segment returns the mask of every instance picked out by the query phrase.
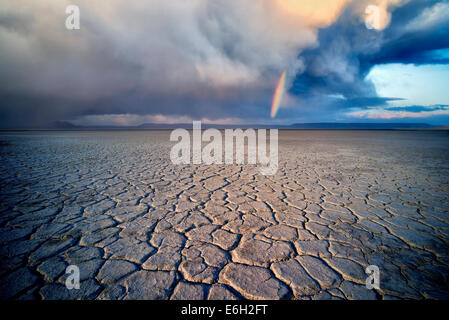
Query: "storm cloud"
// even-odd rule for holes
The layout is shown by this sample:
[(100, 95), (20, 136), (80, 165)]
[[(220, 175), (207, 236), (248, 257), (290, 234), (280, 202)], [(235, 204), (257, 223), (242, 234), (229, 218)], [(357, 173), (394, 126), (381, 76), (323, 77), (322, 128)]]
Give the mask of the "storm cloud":
[[(397, 62), (420, 64), (446, 64), (448, 58), (434, 52), (449, 47), (449, 20), (446, 15), (448, 6), (446, 1), (350, 0), (249, 0), (133, 1), (117, 0), (97, 2), (87, 1), (27, 1), (4, 0), (0, 12), (0, 127), (38, 125), (57, 120), (66, 120), (81, 124), (107, 123), (128, 124), (148, 122), (184, 122), (190, 119), (205, 119), (211, 122), (269, 122), (269, 111), (274, 87), (283, 70), (287, 70), (288, 92), (276, 121), (334, 121), (354, 108), (369, 109), (402, 98), (379, 96), (373, 83), (365, 78), (373, 65)], [(65, 7), (70, 4), (78, 5), (81, 12), (81, 30), (65, 29)], [(381, 9), (379, 29), (368, 29), (365, 25), (365, 7), (374, 3)]]

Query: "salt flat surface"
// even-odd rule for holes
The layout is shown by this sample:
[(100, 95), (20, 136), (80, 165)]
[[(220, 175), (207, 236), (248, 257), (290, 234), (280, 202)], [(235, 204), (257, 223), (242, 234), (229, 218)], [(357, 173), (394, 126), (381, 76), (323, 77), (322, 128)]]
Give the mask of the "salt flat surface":
[[(0, 132), (0, 298), (6, 299), (358, 299), (449, 298), (449, 132), (343, 131), (279, 131), (279, 170), (275, 176), (261, 176), (256, 165), (172, 165), (169, 159), (169, 131), (110, 132)], [(78, 265), (81, 275), (80, 290), (69, 290), (64, 287), (66, 266)], [(380, 290), (368, 290), (365, 286), (365, 267), (376, 264), (380, 270)]]

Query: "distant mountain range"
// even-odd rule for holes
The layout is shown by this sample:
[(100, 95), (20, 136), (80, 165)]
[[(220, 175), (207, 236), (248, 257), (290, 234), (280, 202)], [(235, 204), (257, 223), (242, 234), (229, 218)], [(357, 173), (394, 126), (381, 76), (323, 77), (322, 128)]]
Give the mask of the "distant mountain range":
[(294, 129), (323, 129), (356, 130), (354, 129), (363, 130), (417, 130), (434, 129), (438, 127), (423, 123), (297, 123), (287, 127)]
[[(289, 125), (277, 125), (255, 124), (227, 125), (202, 124), (202, 128), (215, 128), (219, 129), (230, 128), (264, 128), (293, 129), (316, 130), (391, 130), (427, 130), (436, 128), (438, 127), (423, 123), (296, 123)], [(141, 129), (184, 128), (191, 129), (193, 124), (178, 124), (174, 125), (162, 124), (153, 124), (147, 123), (136, 127)]]
[[(296, 129), (307, 130), (448, 130), (449, 126), (436, 126), (423, 123), (297, 123), (289, 125), (246, 124), (238, 124), (234, 125), (222, 124), (208, 124), (202, 123), (202, 129), (213, 128), (221, 129), (230, 128), (259, 128), (272, 129), (276, 128), (281, 129), (292, 130)], [(136, 126), (78, 126), (66, 121), (57, 121), (44, 126), (23, 129), (25, 130), (160, 130), (180, 128), (192, 129), (192, 123), (165, 124), (161, 123), (147, 123)]]

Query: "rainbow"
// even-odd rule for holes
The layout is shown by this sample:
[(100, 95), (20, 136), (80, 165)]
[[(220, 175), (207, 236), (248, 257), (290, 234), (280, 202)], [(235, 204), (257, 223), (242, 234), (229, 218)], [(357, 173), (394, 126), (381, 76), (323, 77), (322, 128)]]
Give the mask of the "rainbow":
[(282, 97), (284, 92), (286, 73), (286, 71), (284, 70), (278, 82), (273, 98), (271, 110), (271, 118), (275, 117), (281, 103)]

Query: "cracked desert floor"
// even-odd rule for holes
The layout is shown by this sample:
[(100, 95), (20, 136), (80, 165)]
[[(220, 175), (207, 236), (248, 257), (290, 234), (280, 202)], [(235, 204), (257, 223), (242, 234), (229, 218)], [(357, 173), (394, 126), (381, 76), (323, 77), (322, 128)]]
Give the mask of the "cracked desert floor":
[[(377, 131), (279, 131), (279, 170), (275, 176), (262, 176), (254, 165), (173, 165), (170, 161), (169, 131), (116, 131), (108, 132), (0, 132), (0, 299), (424, 299), (449, 299), (449, 132)], [(367, 265), (377, 265), (380, 271), (380, 290), (368, 290), (365, 286)], [(75, 264), (80, 270), (80, 290), (67, 290), (65, 268)]]

